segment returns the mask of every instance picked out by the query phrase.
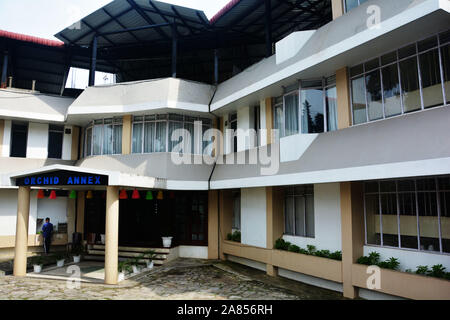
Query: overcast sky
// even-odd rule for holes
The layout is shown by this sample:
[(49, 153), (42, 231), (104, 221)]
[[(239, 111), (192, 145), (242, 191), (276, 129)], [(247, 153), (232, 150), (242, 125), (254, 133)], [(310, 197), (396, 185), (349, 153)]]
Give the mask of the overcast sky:
[[(57, 39), (53, 35), (76, 22), (85, 16), (91, 13), (110, 2), (112, 0), (0, 0), (0, 29), (51, 39)], [(228, 0), (162, 0), (165, 2), (197, 9), (204, 11), (209, 19), (230, 1)]]

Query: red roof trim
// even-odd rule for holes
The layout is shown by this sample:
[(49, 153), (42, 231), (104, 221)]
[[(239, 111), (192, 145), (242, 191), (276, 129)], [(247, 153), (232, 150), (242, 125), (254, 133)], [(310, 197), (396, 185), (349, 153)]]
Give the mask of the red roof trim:
[(242, 0), (232, 0), (227, 4), (217, 13), (210, 19), (210, 24), (213, 24), (219, 20), (223, 15), (229, 11), (237, 4)]
[(41, 38), (22, 34), (11, 32), (3, 30), (0, 30), (0, 37), (1, 37), (22, 41), (29, 42), (41, 45), (53, 47), (60, 47), (64, 46), (64, 43), (60, 41)]

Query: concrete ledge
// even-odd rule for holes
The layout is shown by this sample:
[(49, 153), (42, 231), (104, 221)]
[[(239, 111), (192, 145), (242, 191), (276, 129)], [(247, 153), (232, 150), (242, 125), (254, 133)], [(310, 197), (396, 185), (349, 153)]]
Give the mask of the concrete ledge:
[(272, 259), (271, 249), (262, 248), (251, 246), (246, 245), (236, 242), (224, 240), (222, 246), (223, 253), (260, 262), (270, 264)]
[[(381, 269), (381, 289), (372, 291), (379, 292), (401, 297), (418, 300), (450, 300), (450, 281), (446, 280), (402, 272), (384, 269)], [(352, 285), (361, 288), (367, 289), (366, 281), (370, 275), (366, 273), (367, 267), (366, 265), (352, 264)]]

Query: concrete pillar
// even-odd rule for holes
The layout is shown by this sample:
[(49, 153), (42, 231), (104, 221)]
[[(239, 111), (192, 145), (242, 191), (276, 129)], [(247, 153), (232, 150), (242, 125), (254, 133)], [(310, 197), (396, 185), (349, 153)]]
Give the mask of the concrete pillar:
[(72, 135), (71, 154), (71, 160), (78, 160), (80, 143), (80, 127), (76, 126), (73, 126), (72, 129)]
[(358, 295), (358, 289), (352, 285), (352, 264), (354, 264), (359, 257), (363, 255), (364, 237), (364, 221), (363, 190), (362, 183), (342, 182), (340, 186), (341, 218), (342, 238), (342, 261), (343, 283), (343, 291), (344, 297), (355, 299)]
[(219, 215), (220, 233), (219, 237), (220, 241), (219, 248), (219, 256), (221, 260), (225, 260), (226, 258), (222, 250), (223, 246), (222, 245), (222, 241), (226, 239), (228, 233), (231, 233), (232, 229), (233, 204), (233, 198), (231, 190), (221, 190), (219, 196)]
[(105, 283), (113, 285), (118, 283), (118, 244), (119, 222), (119, 188), (115, 186), (107, 186), (106, 205), (106, 215), (105, 238)]
[(127, 115), (123, 116), (122, 139), (122, 154), (126, 155), (127, 154), (131, 154), (132, 148), (131, 149), (132, 133), (132, 116), (130, 115)]
[[(276, 240), (283, 236), (284, 228), (284, 199), (283, 188), (279, 187), (266, 187), (266, 206), (267, 210), (266, 215), (266, 224), (267, 228), (266, 233), (267, 249), (273, 249)], [(271, 276), (278, 276), (278, 268), (270, 264), (267, 264), (267, 274)]]
[(336, 88), (337, 92), (338, 124), (338, 129), (343, 129), (351, 126), (352, 122), (350, 93), (348, 71), (348, 67), (343, 68), (336, 71)]
[(208, 259), (219, 259), (219, 220), (218, 203), (219, 191), (215, 190), (210, 190), (208, 193)]
[(30, 206), (30, 187), (25, 187), (21, 186), (18, 190), (17, 213), (16, 229), (15, 244), (15, 249), (14, 268), (13, 272), (14, 276), (26, 276), (27, 266), (28, 235), (29, 212)]
[(331, 0), (332, 4), (332, 10), (333, 20), (337, 19), (345, 13), (344, 6), (344, 0)]

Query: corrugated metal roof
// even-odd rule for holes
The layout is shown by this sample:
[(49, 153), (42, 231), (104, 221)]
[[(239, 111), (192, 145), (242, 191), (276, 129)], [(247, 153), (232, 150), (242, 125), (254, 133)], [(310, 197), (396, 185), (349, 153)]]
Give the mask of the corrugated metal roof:
[(21, 41), (30, 42), (41, 45), (55, 47), (59, 47), (64, 46), (64, 42), (62, 42), (55, 40), (51, 40), (37, 37), (18, 33), (6, 31), (7, 30), (0, 30), (0, 37), (2, 37)]

